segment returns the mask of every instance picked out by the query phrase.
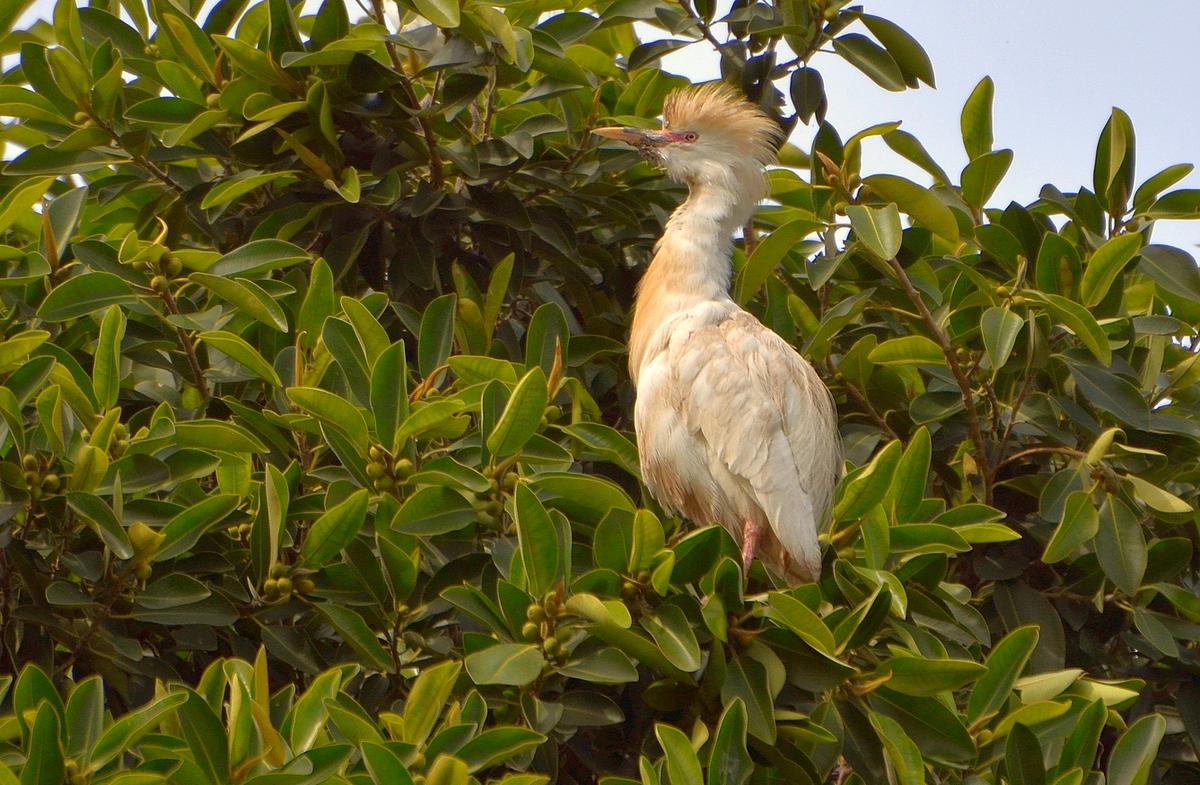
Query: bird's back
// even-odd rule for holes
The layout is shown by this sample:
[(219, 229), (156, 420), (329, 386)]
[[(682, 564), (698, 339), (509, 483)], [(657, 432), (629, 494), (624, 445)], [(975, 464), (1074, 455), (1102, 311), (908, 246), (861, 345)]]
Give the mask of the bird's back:
[(791, 583), (814, 578), (821, 568), (817, 532), (823, 524), (840, 471), (839, 450), (835, 411), (829, 393), (810, 365), (787, 343), (730, 300), (703, 301), (663, 322), (646, 341), (639, 359), (636, 426), (644, 476), (656, 498), (695, 521), (720, 523), (739, 539), (747, 517), (765, 526), (759, 554), (769, 568)]

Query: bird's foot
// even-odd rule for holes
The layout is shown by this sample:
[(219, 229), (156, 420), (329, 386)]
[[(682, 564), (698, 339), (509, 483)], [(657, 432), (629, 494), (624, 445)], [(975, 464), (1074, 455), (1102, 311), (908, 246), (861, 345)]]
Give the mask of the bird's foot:
[(743, 541), (741, 554), (745, 573), (748, 573), (756, 553), (761, 533), (761, 525), (749, 518), (744, 521), (743, 532)]

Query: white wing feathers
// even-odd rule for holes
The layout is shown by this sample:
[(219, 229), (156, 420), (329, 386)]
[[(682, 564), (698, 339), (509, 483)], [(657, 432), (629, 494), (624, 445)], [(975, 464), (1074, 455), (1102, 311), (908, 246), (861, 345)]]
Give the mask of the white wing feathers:
[(830, 448), (839, 444), (834, 406), (827, 389), (810, 365), (790, 345), (743, 310), (722, 321), (675, 332), (667, 349), (672, 387), (678, 392), (687, 429), (702, 436), (710, 453), (708, 461), (722, 464), (765, 515), (775, 536), (803, 571), (815, 575), (821, 567), (817, 531), (823, 523), (841, 469), (839, 460), (827, 465)]

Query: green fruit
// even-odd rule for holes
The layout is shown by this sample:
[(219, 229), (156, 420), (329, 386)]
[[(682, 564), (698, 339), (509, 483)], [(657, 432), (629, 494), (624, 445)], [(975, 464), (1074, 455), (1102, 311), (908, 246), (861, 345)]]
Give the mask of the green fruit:
[(128, 427), (122, 423), (117, 423), (113, 428), (113, 434), (116, 439), (126, 439), (129, 434)]
[(277, 589), (281, 595), (288, 595), (292, 593), (293, 587), (293, 583), (291, 579), (285, 576), (277, 579)]
[(289, 571), (288, 567), (284, 564), (280, 563), (275, 563), (270, 570), (270, 577), (277, 579), (286, 576)]
[(49, 493), (54, 493), (58, 491), (61, 485), (61, 482), (59, 476), (55, 474), (46, 474), (41, 481), (41, 486), (43, 490)]
[(514, 490), (519, 480), (519, 476), (515, 471), (507, 473), (504, 477), (503, 483), (505, 490), (510, 492)]
[(531, 621), (526, 623), (522, 626), (521, 633), (523, 638), (529, 641), (535, 641), (540, 632), (539, 625)]
[(219, 107), (221, 95), (217, 93), (211, 93), (206, 98), (206, 105), (211, 109), (215, 109)]
[(163, 264), (163, 270), (167, 276), (174, 277), (179, 275), (183, 269), (183, 264), (178, 258), (173, 255), (170, 255)]
[(381, 448), (375, 445), (371, 445), (368, 451), (368, 459), (375, 462), (382, 462), (385, 456)]
[(527, 612), (527, 618), (532, 622), (540, 624), (546, 621), (547, 617), (545, 610), (541, 605), (533, 604), (528, 607)]
[(315, 583), (312, 579), (304, 577), (295, 581), (295, 590), (302, 595), (306, 596), (312, 593), (316, 588)]
[(263, 593), (268, 599), (278, 596), (278, 582), (274, 579), (267, 579), (263, 585)]
[(554, 637), (562, 643), (565, 643), (570, 640), (573, 634), (573, 630), (568, 627), (563, 627), (559, 626), (554, 632)]
[(561, 408), (556, 405), (548, 405), (544, 411), (544, 418), (551, 422), (556, 421), (562, 414)]
[(369, 478), (376, 479), (383, 477), (386, 473), (386, 467), (383, 463), (372, 461), (367, 464), (365, 471)]
[(544, 651), (549, 655), (553, 657), (561, 654), (563, 650), (562, 644), (556, 637), (548, 637), (543, 640), (542, 646)]
[(149, 579), (152, 574), (152, 568), (150, 564), (145, 563), (138, 566), (135, 571), (135, 574), (138, 579), (144, 581)]
[(238, 526), (238, 533), (240, 537), (244, 538), (248, 537), (252, 534), (253, 528), (253, 524), (245, 523)]
[(169, 280), (164, 276), (160, 275), (156, 275), (151, 279), (150, 284), (151, 288), (156, 292), (163, 293), (169, 290)]
[(390, 477), (386, 476), (382, 476), (375, 479), (373, 484), (375, 489), (380, 492), (385, 492), (393, 488), (396, 482)]
[(394, 472), (396, 476), (402, 479), (405, 479), (413, 473), (414, 465), (410, 459), (404, 458), (399, 458), (394, 465)]
[(27, 484), (29, 487), (40, 486), (41, 480), (40, 474), (36, 471), (27, 471), (23, 474)]
[(499, 516), (503, 511), (503, 504), (494, 500), (487, 503), (485, 509), (488, 514), (492, 516)]
[(26, 454), (22, 459), (22, 466), (27, 471), (36, 471), (40, 466), (38, 459), (33, 454)]

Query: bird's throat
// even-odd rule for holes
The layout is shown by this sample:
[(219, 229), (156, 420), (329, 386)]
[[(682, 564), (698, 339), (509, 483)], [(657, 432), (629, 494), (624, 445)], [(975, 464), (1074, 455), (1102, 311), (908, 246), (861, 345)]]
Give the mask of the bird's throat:
[(753, 208), (752, 202), (748, 210), (729, 189), (693, 184), (688, 198), (672, 215), (650, 265), (639, 284), (630, 339), (630, 370), (636, 381), (658, 329), (675, 316), (706, 301), (729, 302), (733, 233)]

